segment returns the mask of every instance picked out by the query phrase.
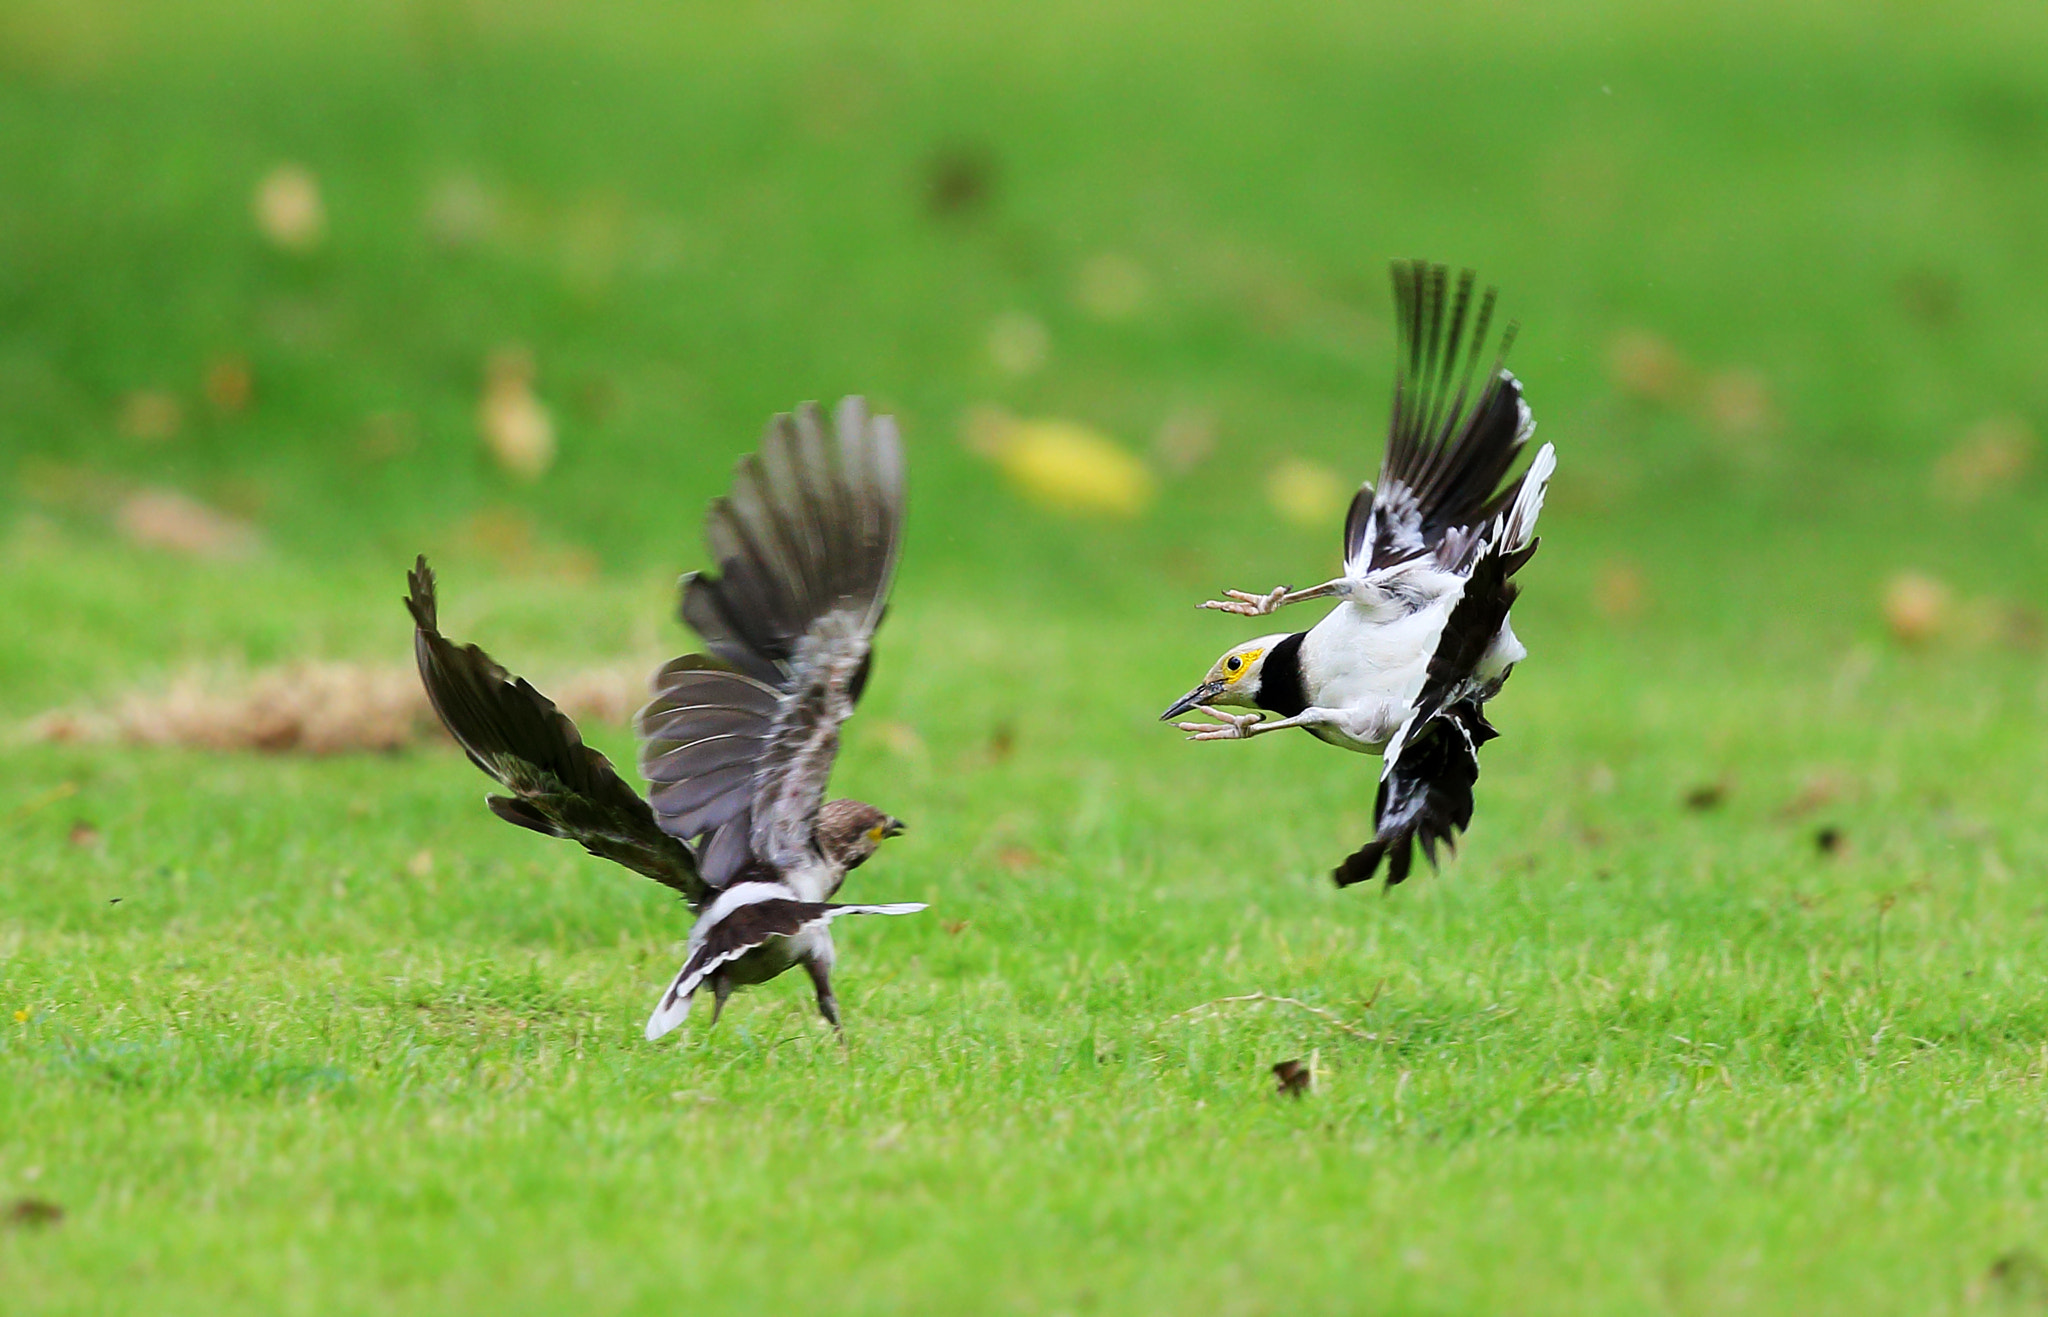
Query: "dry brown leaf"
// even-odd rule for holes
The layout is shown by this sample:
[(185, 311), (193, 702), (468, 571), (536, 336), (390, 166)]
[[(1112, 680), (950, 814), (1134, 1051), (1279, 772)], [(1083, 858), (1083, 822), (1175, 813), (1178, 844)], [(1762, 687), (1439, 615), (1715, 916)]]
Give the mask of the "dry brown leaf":
[(249, 557), (260, 546), (260, 537), (251, 526), (171, 489), (151, 488), (133, 492), (122, 500), (114, 513), (116, 528), (128, 541), (141, 546), (209, 560), (233, 560)]
[(1287, 458), (1275, 465), (1267, 478), (1266, 493), (1269, 506), (1285, 521), (1302, 529), (1327, 530), (1335, 525), (1352, 493), (1343, 478), (1328, 466), (1298, 458)]
[(1608, 379), (1618, 391), (1630, 397), (1667, 406), (1679, 405), (1690, 397), (1697, 384), (1693, 368), (1669, 340), (1647, 329), (1628, 329), (1618, 333), (1610, 340), (1607, 357)]
[(252, 401), (254, 384), (252, 368), (245, 357), (231, 353), (217, 356), (208, 363), (204, 378), (204, 392), (208, 402), (215, 412), (224, 416), (237, 415), (246, 410)]
[(1882, 609), (1886, 623), (1894, 637), (1903, 643), (1915, 645), (1924, 643), (1947, 631), (1952, 620), (1951, 597), (1948, 587), (1938, 579), (1920, 572), (1906, 571), (1894, 575), (1885, 585), (1882, 598)]
[(253, 200), (253, 214), (260, 233), (276, 246), (287, 251), (306, 252), (318, 246), (326, 233), (326, 216), (318, 181), (310, 170), (295, 164), (285, 164), (276, 168), (258, 184)]
[(1647, 595), (1647, 582), (1640, 568), (1629, 562), (1605, 563), (1598, 571), (1594, 585), (1594, 603), (1600, 612), (1611, 619), (1621, 620), (1635, 617), (1643, 611)]
[(516, 348), (497, 351), (487, 364), (485, 384), (478, 411), (478, 426), (487, 448), (500, 468), (519, 478), (530, 481), (537, 479), (550, 468), (557, 452), (553, 418), (533, 392), (534, 366), (530, 353)]

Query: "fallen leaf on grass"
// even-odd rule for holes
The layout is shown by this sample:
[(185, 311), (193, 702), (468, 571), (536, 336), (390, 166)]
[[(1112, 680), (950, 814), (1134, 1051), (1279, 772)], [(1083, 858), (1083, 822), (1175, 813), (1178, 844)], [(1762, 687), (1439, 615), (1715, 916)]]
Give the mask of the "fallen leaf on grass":
[(956, 145), (937, 150), (926, 162), (922, 182), (927, 213), (940, 218), (962, 218), (982, 210), (992, 198), (996, 176), (996, 162), (987, 150), (978, 146)]
[(1882, 600), (1885, 622), (1895, 638), (1908, 645), (1922, 644), (1947, 630), (1951, 619), (1951, 597), (1947, 586), (1936, 578), (1921, 572), (1908, 571), (1895, 574), (1885, 585)]
[(1666, 405), (1676, 405), (1689, 397), (1695, 386), (1694, 371), (1676, 347), (1667, 339), (1651, 330), (1629, 329), (1618, 333), (1608, 342), (1607, 371), (1610, 382), (1621, 393), (1640, 400)]
[(1281, 1061), (1270, 1067), (1276, 1079), (1277, 1093), (1299, 1099), (1312, 1091), (1314, 1076), (1314, 1058), (1305, 1061), (1299, 1058)]
[(260, 537), (252, 527), (173, 489), (149, 488), (133, 492), (120, 501), (113, 518), (120, 533), (133, 544), (207, 560), (235, 560), (251, 556), (260, 545)]
[(1603, 565), (1596, 576), (1593, 597), (1596, 608), (1609, 619), (1620, 620), (1637, 617), (1643, 610), (1647, 594), (1646, 580), (1641, 570), (1633, 564), (1616, 562)]
[(2032, 1250), (2022, 1247), (2012, 1249), (1996, 1258), (1972, 1288), (1974, 1301), (1992, 1299), (2003, 1306), (2039, 1309), (2048, 1308), (2048, 1268)]
[(73, 823), (67, 834), (67, 840), (73, 846), (83, 848), (96, 847), (102, 841), (102, 832), (89, 823), (81, 820)]
[(1684, 803), (1687, 808), (1697, 811), (1709, 811), (1717, 808), (1725, 802), (1727, 790), (1724, 784), (1718, 782), (1696, 786), (1685, 794)]
[(1054, 510), (1131, 518), (1140, 515), (1154, 498), (1154, 477), (1142, 461), (1101, 432), (1080, 423), (1056, 419), (1017, 419), (991, 407), (971, 413), (966, 426), (969, 446), (994, 461), (1017, 490), (1036, 503)]
[(487, 364), (485, 385), (478, 409), (478, 426), (487, 448), (500, 468), (523, 480), (536, 480), (549, 469), (556, 457), (556, 440), (551, 414), (533, 393), (534, 365), (531, 355), (521, 349), (506, 349), (494, 354)]
[(318, 246), (325, 235), (326, 217), (318, 181), (310, 170), (295, 164), (286, 164), (276, 168), (259, 182), (252, 201), (255, 222), (262, 235), (279, 248), (294, 252), (307, 252)]
[(206, 399), (215, 412), (224, 416), (238, 415), (247, 409), (253, 397), (254, 382), (252, 369), (247, 359), (237, 354), (223, 354), (212, 359), (206, 368), (203, 384)]
[(1303, 529), (1323, 530), (1338, 519), (1352, 493), (1343, 478), (1327, 466), (1297, 458), (1288, 458), (1277, 464), (1268, 477), (1266, 491), (1269, 506), (1287, 522)]
[(11, 1226), (18, 1228), (38, 1228), (52, 1226), (61, 1222), (66, 1214), (60, 1205), (44, 1199), (24, 1196), (10, 1201), (5, 1212), (5, 1221)]

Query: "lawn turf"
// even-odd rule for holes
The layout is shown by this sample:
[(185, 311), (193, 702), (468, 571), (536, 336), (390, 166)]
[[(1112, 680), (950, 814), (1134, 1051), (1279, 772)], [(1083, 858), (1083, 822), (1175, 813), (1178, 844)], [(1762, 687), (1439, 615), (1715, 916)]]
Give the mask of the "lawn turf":
[[(560, 1312), (564, 1311), (1700, 1313), (2026, 1310), (2047, 1295), (2044, 681), (2026, 610), (2048, 601), (2038, 472), (1946, 501), (1930, 489), (1938, 456), (1989, 416), (2041, 426), (2048, 21), (2026, 6), (1759, 7), (1398, 13), (1282, 7), (683, 9), (139, 6), (21, 3), (0, 14), (0, 508), (0, 711), (11, 723), (217, 664), (405, 659), (402, 569), (421, 547), (442, 565), (445, 626), (537, 677), (684, 648), (668, 617), (673, 572), (699, 563), (697, 517), (768, 410), (860, 387), (905, 418), (913, 470), (911, 539), (875, 676), (834, 784), (910, 820), (849, 894), (934, 902), (926, 915), (841, 928), (844, 1049), (789, 978), (654, 1046), (638, 1033), (687, 927), (665, 892), (487, 816), (483, 780), (450, 748), (318, 759), (10, 742), (0, 757), (0, 1197), (61, 1205), (61, 1222), (0, 1224), (8, 1312)], [(1333, 890), (1326, 870), (1368, 831), (1375, 763), (1299, 738), (1188, 747), (1151, 719), (1248, 625), (1191, 609), (1216, 589), (1321, 580), (1337, 539), (1266, 508), (1263, 470), (1289, 454), (1362, 476), (1375, 460), (1389, 364), (1384, 261), (1416, 253), (1481, 265), (1525, 326), (1515, 357), (1561, 470), (1516, 625), (1533, 652), (1496, 706), (1474, 827), (1455, 862), (1394, 892)], [(977, 403), (1087, 420), (1139, 448), (1176, 411), (1212, 416), (1220, 449), (1135, 522), (1081, 521), (1030, 507), (958, 439)], [(471, 430), (483, 359), (507, 343), (532, 350), (563, 458), (533, 487), (493, 472)], [(161, 482), (251, 518), (267, 545), (251, 562), (197, 564), (125, 546), (107, 524), (124, 489)], [(247, 219), (254, 181), (285, 159), (319, 174), (331, 233), (310, 256), (266, 249)], [(1960, 620), (1917, 648), (1885, 633), (1879, 591), (1902, 568), (1948, 577)], [(1705, 382), (1661, 401), (1618, 383), (1609, 347), (1628, 331), (1664, 336)], [(1075, 285), (1103, 252), (1136, 264), (1150, 291), (1127, 316), (1090, 315)], [(1048, 330), (1045, 368), (1018, 379), (990, 363), (988, 325), (1020, 311)], [(120, 434), (122, 399), (141, 388), (183, 399), (181, 435), (153, 446)], [(200, 380), (223, 352), (251, 363), (254, 405), (217, 415)], [(459, 185), (494, 199), (477, 234), (436, 238), (435, 200)], [(984, 173), (986, 204), (932, 214), (934, 160)], [(1273, 1093), (1271, 1063), (1314, 1055), (1319, 1081), (1298, 1103)], [(1762, 386), (1760, 419), (1715, 409)], [(627, 763), (622, 727), (590, 733)]]

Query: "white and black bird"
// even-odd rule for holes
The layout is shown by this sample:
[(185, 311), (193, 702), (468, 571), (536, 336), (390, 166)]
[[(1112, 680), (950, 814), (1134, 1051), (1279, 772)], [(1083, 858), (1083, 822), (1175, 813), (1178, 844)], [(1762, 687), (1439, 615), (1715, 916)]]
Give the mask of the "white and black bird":
[[(1453, 286), (1443, 266), (1401, 261), (1392, 267), (1399, 341), (1391, 431), (1377, 487), (1362, 485), (1345, 518), (1343, 575), (1308, 590), (1240, 593), (1201, 606), (1254, 617), (1306, 599), (1335, 598), (1342, 601), (1309, 631), (1263, 636), (1228, 649), (1199, 685), (1165, 711), (1165, 721), (1198, 709), (1220, 722), (1178, 724), (1195, 740), (1239, 739), (1299, 727), (1336, 746), (1384, 756), (1375, 809), (1376, 835), (1334, 870), (1340, 887), (1368, 880), (1385, 858), (1389, 886), (1407, 879), (1416, 842), (1434, 864), (1439, 843), (1450, 847), (1471, 818), (1480, 746), (1497, 735), (1483, 709), (1526, 653), (1509, 625), (1518, 587), (1512, 578), (1536, 551), (1535, 527), (1556, 458), (1546, 443), (1518, 479), (1506, 481), (1535, 427), (1519, 381), (1503, 365), (1516, 328), (1510, 323), (1475, 394), (1474, 386), (1497, 298), (1490, 288), (1474, 307), (1474, 275), (1465, 271)], [(1264, 711), (1232, 715), (1226, 706)]]
[(487, 800), (498, 817), (535, 831), (568, 839), (677, 891), (696, 914), (684, 965), (664, 991), (646, 1027), (650, 1041), (683, 1023), (697, 989), (709, 984), (718, 1014), (730, 992), (802, 965), (814, 984), (819, 1011), (837, 1029), (839, 1017), (830, 977), (835, 955), (829, 924), (845, 914), (913, 914), (924, 904), (832, 904), (843, 879), (904, 825), (872, 804), (824, 798), (842, 724), (853, 711), (872, 666), (871, 638), (884, 610), (900, 544), (904, 505), (902, 451), (893, 423), (851, 397), (840, 404), (829, 430), (814, 404), (771, 420), (759, 454), (742, 459), (730, 495), (711, 504), (705, 533), (718, 574), (694, 573), (682, 579), (681, 612), (711, 652), (678, 657), (655, 674), (653, 699), (637, 716), (641, 769), (652, 789), (644, 799), (545, 697), (473, 645), (457, 646), (439, 632), (434, 577), (422, 556), (409, 577), (417, 662), (434, 710), (473, 762), (512, 793)]

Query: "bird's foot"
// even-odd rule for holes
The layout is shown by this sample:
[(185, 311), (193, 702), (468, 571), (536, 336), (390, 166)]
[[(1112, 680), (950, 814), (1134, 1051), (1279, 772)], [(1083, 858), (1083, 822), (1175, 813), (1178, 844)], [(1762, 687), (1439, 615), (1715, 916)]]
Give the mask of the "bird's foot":
[(1290, 591), (1287, 586), (1281, 585), (1262, 595), (1238, 590), (1226, 590), (1227, 601), (1210, 600), (1198, 606), (1203, 609), (1220, 611), (1248, 617), (1267, 615), (1277, 610)]
[(1248, 739), (1254, 734), (1252, 729), (1264, 720), (1262, 713), (1232, 714), (1211, 706), (1197, 706), (1200, 712), (1219, 721), (1221, 725), (1195, 722), (1176, 723), (1177, 729), (1189, 734), (1187, 739), (1199, 741), (1214, 740)]

